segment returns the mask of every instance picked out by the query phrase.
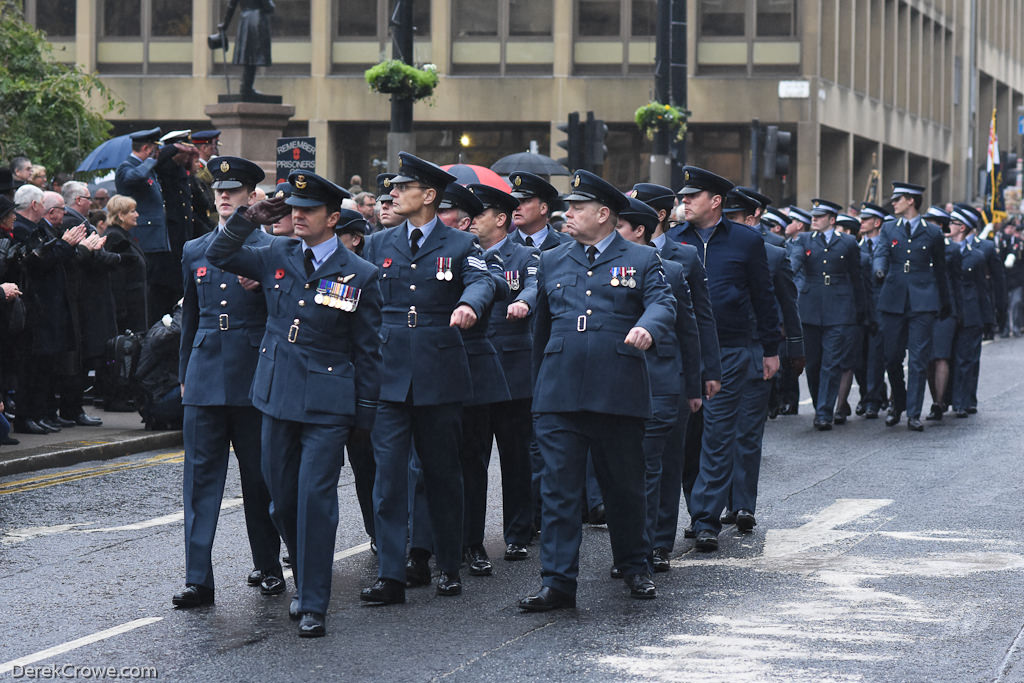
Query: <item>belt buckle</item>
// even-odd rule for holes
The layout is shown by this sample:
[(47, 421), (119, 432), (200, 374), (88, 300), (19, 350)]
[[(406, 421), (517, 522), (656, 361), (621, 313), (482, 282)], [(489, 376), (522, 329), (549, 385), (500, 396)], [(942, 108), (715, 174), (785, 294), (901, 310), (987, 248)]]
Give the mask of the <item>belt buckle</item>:
[(831, 277), (829, 274), (825, 274), (824, 277), (824, 285), (829, 286), (831, 285)]
[(910, 263), (909, 261), (905, 261), (904, 268), (904, 273), (909, 273), (910, 271)]
[(413, 328), (417, 327), (418, 323), (418, 314), (414, 306), (411, 306), (407, 314), (407, 325), (409, 328)]
[(221, 331), (225, 331), (229, 329), (229, 315), (225, 313), (223, 314), (219, 314), (218, 319), (218, 326)]
[(577, 331), (582, 332), (586, 331), (587, 325), (587, 319), (586, 315), (579, 315), (577, 321)]
[(296, 341), (299, 330), (299, 320), (295, 319), (294, 323), (290, 326), (288, 331), (287, 340), (290, 343), (295, 343)]

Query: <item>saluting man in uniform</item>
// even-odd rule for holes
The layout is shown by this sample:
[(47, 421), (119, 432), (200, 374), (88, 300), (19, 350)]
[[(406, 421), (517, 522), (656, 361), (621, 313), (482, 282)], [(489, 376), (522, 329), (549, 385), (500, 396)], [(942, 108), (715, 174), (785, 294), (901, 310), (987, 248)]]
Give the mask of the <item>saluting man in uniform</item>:
[(803, 282), (799, 298), (799, 310), (807, 358), (808, 385), (815, 404), (814, 428), (820, 431), (832, 429), (840, 382), (844, 369), (852, 367), (856, 326), (861, 323), (866, 309), (860, 262), (860, 250), (854, 237), (836, 231), (836, 216), (843, 211), (840, 205), (820, 198), (812, 199), (812, 232), (797, 235), (790, 253), (793, 271), (801, 273)]
[[(206, 253), (212, 264), (261, 282), (267, 298), (268, 318), (251, 390), (252, 403), (262, 412), (263, 472), (273, 500), (272, 514), (293, 561), (297, 593), (289, 608), (289, 616), (299, 620), (299, 637), (325, 636), (325, 616), (329, 602), (338, 512), (337, 487), (345, 444), (351, 430), (368, 430), (373, 426), (379, 390), (381, 309), (376, 269), (345, 248), (333, 232), (346, 191), (316, 174), (294, 171), (287, 178), (294, 190), (289, 197), (275, 197), (238, 210), (218, 233)], [(278, 220), (289, 209), (297, 239), (274, 239), (265, 247), (246, 245), (249, 235)]]
[(577, 171), (572, 180), (565, 228), (574, 241), (542, 253), (538, 281), (534, 352), (536, 436), (544, 463), (541, 484), (542, 514), (541, 545), (542, 589), (518, 603), (524, 611), (544, 611), (575, 606), (587, 456), (590, 452), (604, 497), (614, 565), (621, 570), (633, 598), (650, 599), (657, 595), (649, 566), (650, 543), (645, 532), (645, 472), (643, 450), (644, 420), (651, 416), (651, 392), (644, 351), (666, 339), (675, 321), (675, 302), (656, 251), (625, 241), (615, 230), (619, 212), (629, 207), (626, 197), (612, 185), (588, 171)]
[[(212, 265), (205, 255), (215, 233), (209, 233), (184, 244), (182, 265), (184, 288), (182, 311), (179, 372), (184, 410), (183, 433), (185, 452), (183, 485), (185, 522), (186, 588), (172, 597), (178, 607), (193, 607), (214, 602), (214, 583), (211, 553), (220, 509), (231, 446), (238, 461), (247, 531), (255, 569), (249, 576), (249, 585), (258, 585), (264, 595), (276, 595), (286, 590), (279, 558), (280, 540), (270, 516), (270, 496), (261, 471), (260, 415), (248, 396), (259, 355), (257, 347), (265, 331), (267, 311), (263, 293), (255, 290), (257, 282), (244, 287), (237, 276)], [(239, 208), (249, 206), (255, 197), (254, 189), (265, 175), (258, 165), (238, 157), (220, 157), (211, 170), (220, 226)], [(266, 246), (273, 238), (258, 230), (250, 235), (245, 243), (254, 247)]]
[[(886, 419), (886, 426), (898, 425), (903, 411), (907, 412), (909, 430), (922, 432), (924, 428), (920, 419), (935, 320), (949, 316), (951, 307), (945, 272), (945, 242), (940, 229), (925, 222), (919, 213), (925, 187), (909, 183), (894, 182), (891, 200), (897, 219), (884, 223), (874, 252), (873, 269), (880, 286), (878, 301), (888, 374), (892, 385), (893, 405)], [(908, 355), (907, 383), (903, 384), (903, 356)]]
[(378, 268), (383, 300), (381, 403), (372, 439), (377, 468), (374, 491), (375, 525), (379, 555), (378, 581), (361, 592), (361, 599), (379, 605), (405, 602), (406, 550), (408, 519), (408, 472), (412, 446), (420, 460), (440, 575), (436, 594), (449, 597), (462, 593), (460, 569), (463, 539), (463, 485), (459, 456), (462, 404), (472, 398), (472, 384), (466, 352), (459, 330), (472, 327), (494, 298), (495, 284), (473, 236), (442, 224), (435, 216), (444, 190), (454, 177), (430, 162), (401, 151), (398, 175), (390, 180), (394, 211), (406, 219), (400, 226), (373, 235), (363, 255)]

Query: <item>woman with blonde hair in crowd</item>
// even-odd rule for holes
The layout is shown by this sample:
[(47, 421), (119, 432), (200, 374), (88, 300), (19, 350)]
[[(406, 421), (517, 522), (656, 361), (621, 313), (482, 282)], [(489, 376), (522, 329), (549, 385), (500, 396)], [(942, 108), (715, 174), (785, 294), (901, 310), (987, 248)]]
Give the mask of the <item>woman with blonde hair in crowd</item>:
[(136, 227), (138, 216), (135, 199), (122, 195), (114, 195), (107, 203), (108, 224), (104, 232), (106, 239), (106, 250), (119, 254), (122, 262), (110, 275), (116, 304), (117, 328), (119, 332), (129, 330), (145, 334), (147, 315), (147, 285), (145, 256), (136, 239), (131, 234), (131, 230)]

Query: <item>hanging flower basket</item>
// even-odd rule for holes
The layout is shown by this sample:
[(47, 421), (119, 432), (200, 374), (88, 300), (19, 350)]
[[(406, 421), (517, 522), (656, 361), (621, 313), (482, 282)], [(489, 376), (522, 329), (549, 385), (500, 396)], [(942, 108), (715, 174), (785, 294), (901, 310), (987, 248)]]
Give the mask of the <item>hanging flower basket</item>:
[(365, 78), (372, 91), (384, 94), (389, 94), (398, 99), (420, 100), (431, 96), (439, 81), (436, 65), (428, 64), (420, 68), (415, 67), (398, 60), (391, 59), (380, 63), (365, 71)]
[(692, 112), (667, 104), (653, 101), (635, 110), (635, 120), (636, 124), (649, 140), (653, 140), (656, 133), (663, 131), (673, 134), (675, 140), (680, 141), (684, 139), (687, 128), (687, 120)]

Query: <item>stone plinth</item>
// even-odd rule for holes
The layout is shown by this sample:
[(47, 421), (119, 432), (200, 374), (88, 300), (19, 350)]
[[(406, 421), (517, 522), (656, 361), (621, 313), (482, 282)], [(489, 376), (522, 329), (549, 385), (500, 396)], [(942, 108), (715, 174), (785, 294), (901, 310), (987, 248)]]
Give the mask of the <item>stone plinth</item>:
[(288, 122), (295, 112), (295, 107), (291, 105), (254, 102), (231, 102), (207, 105), (204, 110), (215, 128), (221, 131), (221, 154), (244, 157), (260, 165), (266, 173), (270, 184), (276, 176), (276, 139), (281, 137)]

